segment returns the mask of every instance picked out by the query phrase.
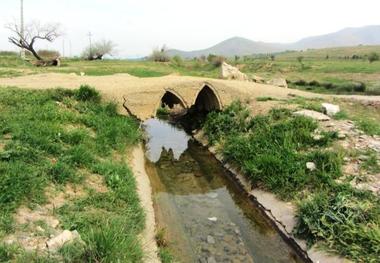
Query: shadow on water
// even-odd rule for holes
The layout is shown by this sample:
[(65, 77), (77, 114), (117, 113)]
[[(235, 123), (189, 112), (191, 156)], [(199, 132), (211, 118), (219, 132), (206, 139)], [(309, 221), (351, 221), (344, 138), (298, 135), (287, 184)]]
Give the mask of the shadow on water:
[(181, 129), (161, 120), (149, 120), (144, 124), (148, 139), (146, 144), (147, 170), (152, 184), (158, 227), (166, 229), (167, 238), (171, 243), (171, 248), (179, 262), (262, 262), (266, 263), (277, 262), (303, 262), (286, 243), (258, 209), (232, 181), (227, 173), (214, 157), (207, 150), (196, 143)]

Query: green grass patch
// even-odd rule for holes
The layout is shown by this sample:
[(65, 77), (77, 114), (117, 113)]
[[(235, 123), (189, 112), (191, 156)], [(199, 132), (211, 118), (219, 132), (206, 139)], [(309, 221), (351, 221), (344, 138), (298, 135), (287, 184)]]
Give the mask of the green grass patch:
[[(5, 144), (0, 154), (0, 208), (2, 212), (0, 216), (0, 238), (15, 230), (12, 215), (20, 205), (32, 206), (46, 202), (45, 190), (48, 185), (53, 184), (60, 187), (68, 183), (77, 184), (83, 183), (84, 175), (83, 171), (99, 174), (104, 177), (109, 191), (105, 193), (96, 193), (92, 191), (87, 197), (66, 205), (58, 211), (65, 228), (79, 231), (86, 244), (82, 247), (78, 246), (64, 247), (60, 253), (67, 262), (133, 262), (140, 261), (143, 255), (138, 236), (143, 227), (144, 214), (137, 196), (134, 178), (126, 163), (113, 163), (112, 153), (124, 154), (126, 150), (140, 139), (140, 131), (135, 120), (118, 114), (114, 103), (102, 102), (99, 93), (89, 86), (82, 86), (77, 90), (66, 90), (60, 89), (35, 91), (10, 88), (0, 89), (0, 141)], [(56, 258), (45, 257), (34, 253), (26, 253), (20, 249), (1, 246), (0, 251), (0, 261), (12, 260), (16, 262), (57, 262)]]
[(369, 135), (380, 135), (380, 123), (377, 122), (377, 121), (364, 117), (363, 118), (357, 119), (355, 122), (357, 127), (364, 132)]

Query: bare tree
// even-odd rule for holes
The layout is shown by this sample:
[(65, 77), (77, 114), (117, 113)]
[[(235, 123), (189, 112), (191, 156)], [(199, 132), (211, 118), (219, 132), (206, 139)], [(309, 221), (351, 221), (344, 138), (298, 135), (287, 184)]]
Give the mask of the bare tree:
[(99, 41), (88, 47), (83, 51), (82, 56), (84, 58), (90, 60), (101, 60), (106, 54), (110, 55), (114, 55), (116, 45), (111, 41), (102, 39), (104, 40)]
[(157, 62), (166, 62), (170, 61), (170, 58), (167, 52), (168, 49), (166, 45), (164, 45), (160, 48), (157, 48), (153, 49), (152, 53), (149, 58), (154, 61)]
[(10, 24), (6, 25), (6, 28), (13, 32), (13, 35), (8, 38), (10, 42), (15, 45), (32, 53), (35, 58), (40, 61), (44, 60), (38, 53), (35, 49), (34, 46), (37, 40), (44, 40), (49, 42), (53, 42), (56, 39), (62, 35), (59, 24), (46, 24), (42, 25), (39, 21), (35, 21), (25, 26), (23, 34), (20, 27), (15, 23)]

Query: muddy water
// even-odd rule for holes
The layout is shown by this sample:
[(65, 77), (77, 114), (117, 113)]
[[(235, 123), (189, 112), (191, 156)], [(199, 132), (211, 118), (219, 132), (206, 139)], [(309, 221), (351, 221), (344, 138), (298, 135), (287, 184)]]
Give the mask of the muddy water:
[(173, 126), (163, 121), (153, 119), (145, 122), (145, 128), (148, 139), (146, 144), (147, 170), (152, 184), (156, 215), (159, 227), (165, 229), (166, 237), (170, 244), (170, 249), (180, 262), (261, 262), (265, 263), (278, 262), (303, 262), (284, 241), (261, 213), (231, 180), (226, 172), (207, 150), (195, 143), (182, 129)]

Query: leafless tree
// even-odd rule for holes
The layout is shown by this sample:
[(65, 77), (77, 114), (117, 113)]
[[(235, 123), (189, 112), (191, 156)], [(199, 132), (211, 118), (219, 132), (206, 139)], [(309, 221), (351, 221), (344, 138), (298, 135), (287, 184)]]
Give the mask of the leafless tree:
[(110, 55), (114, 55), (116, 45), (112, 42), (113, 41), (103, 39), (86, 48), (82, 53), (82, 57), (89, 60), (101, 60), (106, 54)]
[(154, 49), (153, 49), (152, 53), (149, 58), (150, 58), (150, 60), (157, 62), (166, 62), (170, 61), (170, 57), (167, 52), (168, 49), (166, 45), (163, 45), (160, 49), (159, 47)]
[(44, 40), (49, 42), (53, 42), (56, 39), (62, 35), (59, 24), (42, 24), (37, 21), (35, 21), (25, 26), (23, 34), (20, 27), (15, 23), (9, 24), (5, 26), (14, 34), (8, 38), (11, 43), (32, 53), (35, 58), (40, 61), (43, 61), (43, 59), (38, 53), (35, 49), (34, 46), (37, 40)]

